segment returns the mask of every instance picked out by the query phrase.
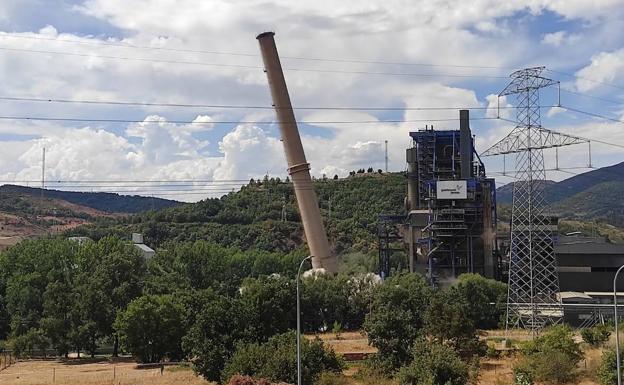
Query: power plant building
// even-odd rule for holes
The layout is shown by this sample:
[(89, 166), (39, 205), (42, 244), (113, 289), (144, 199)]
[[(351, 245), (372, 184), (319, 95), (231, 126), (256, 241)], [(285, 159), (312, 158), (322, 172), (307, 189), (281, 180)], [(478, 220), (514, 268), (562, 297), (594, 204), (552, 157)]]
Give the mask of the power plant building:
[(391, 273), (389, 261), (393, 252), (397, 251), (396, 244), (402, 242), (406, 249), (410, 271), (423, 273), (433, 285), (442, 285), (453, 280), (462, 273), (477, 273), (495, 279), (498, 273), (498, 259), (496, 255), (496, 204), (494, 180), (486, 177), (484, 166), (474, 149), (474, 140), (469, 125), (469, 110), (460, 110), (460, 130), (435, 130), (431, 128), (410, 132), (413, 146), (405, 151), (408, 168), (407, 183), (406, 216), (380, 216), (379, 233), (381, 274), (386, 277)]

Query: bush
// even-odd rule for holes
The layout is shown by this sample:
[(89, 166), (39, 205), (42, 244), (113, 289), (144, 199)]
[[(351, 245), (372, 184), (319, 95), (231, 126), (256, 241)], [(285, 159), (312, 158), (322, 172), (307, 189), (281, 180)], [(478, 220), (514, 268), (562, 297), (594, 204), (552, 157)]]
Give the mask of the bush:
[(398, 377), (400, 385), (466, 385), (469, 381), (469, 370), (468, 365), (462, 361), (454, 350), (447, 346), (437, 343), (429, 343), (423, 340), (419, 340), (414, 346), (412, 352), (413, 359), (411, 363), (401, 368), (398, 373)]
[(364, 363), (363, 367), (359, 370), (358, 375), (363, 378), (387, 378), (391, 377), (394, 373), (396, 369), (394, 363), (391, 358), (384, 356), (378, 353), (368, 356)]
[(617, 363), (616, 352), (613, 350), (607, 350), (603, 352), (602, 359), (601, 363), (597, 370), (597, 376), (601, 384), (606, 385), (612, 385), (616, 384), (617, 380)]
[[(251, 377), (247, 376), (235, 375), (236, 376), (232, 376), (227, 385), (271, 385), (273, 384), (269, 381), (265, 379), (259, 378), (261, 379), (255, 379)], [(277, 385), (282, 385), (280, 384), (274, 384)], [(282, 384), (285, 385), (287, 384)]]
[(338, 321), (334, 321), (334, 323), (332, 329), (332, 333), (336, 334), (335, 335), (336, 340), (340, 340), (341, 338), (342, 331), (342, 327), (340, 323)]
[[(289, 332), (272, 337), (265, 343), (239, 344), (236, 350), (224, 369), (221, 377), (224, 382), (237, 374), (268, 379), (272, 381), (281, 381), (289, 383), (296, 383), (297, 378), (296, 361), (296, 336), (294, 332)], [(311, 341), (302, 338), (301, 342), (302, 362), (302, 376), (303, 384), (312, 385), (320, 376), (322, 372), (341, 372), (343, 368), (343, 361), (331, 350), (326, 350), (323, 344), (319, 339)]]
[(318, 379), (313, 385), (349, 385), (349, 381), (344, 375), (331, 372), (322, 372)]
[(519, 362), (514, 369), (517, 379), (520, 374), (524, 379), (537, 380), (546, 382), (563, 383), (567, 382), (573, 379), (576, 374), (576, 369), (578, 362), (582, 359), (583, 355), (578, 344), (573, 340), (571, 331), (567, 326), (559, 325), (551, 328), (541, 336), (532, 341), (525, 343), (522, 347), (523, 357)]
[(486, 352), (486, 356), (489, 358), (498, 358), (500, 357), (500, 353), (496, 348), (494, 345), (488, 345), (487, 348)]
[(594, 347), (598, 347), (604, 344), (609, 338), (611, 334), (610, 327), (607, 325), (597, 325), (590, 328), (585, 328), (581, 330), (581, 335), (584, 341), (590, 345)]

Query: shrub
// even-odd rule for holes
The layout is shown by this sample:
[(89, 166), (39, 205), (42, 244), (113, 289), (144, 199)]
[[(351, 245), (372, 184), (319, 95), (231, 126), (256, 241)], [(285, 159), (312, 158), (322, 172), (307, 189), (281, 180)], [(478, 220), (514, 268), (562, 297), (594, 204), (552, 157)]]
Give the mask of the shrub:
[(362, 368), (358, 372), (359, 377), (366, 378), (387, 378), (391, 377), (394, 373), (396, 369), (393, 362), (391, 358), (384, 356), (378, 353), (371, 355), (367, 357)]
[(584, 341), (590, 345), (594, 347), (600, 346), (606, 342), (609, 338), (611, 334), (610, 327), (607, 325), (597, 325), (590, 328), (585, 328), (581, 330), (581, 335)]
[(322, 372), (318, 379), (313, 385), (349, 385), (349, 381), (344, 375), (331, 372)]
[(486, 356), (489, 358), (498, 358), (500, 357), (500, 353), (496, 348), (494, 345), (488, 345), (487, 348), (486, 352)]
[(616, 384), (617, 380), (617, 365), (616, 352), (613, 350), (607, 350), (603, 352), (601, 363), (597, 370), (597, 376), (601, 384), (606, 385), (611, 385)]
[[(272, 337), (265, 343), (239, 344), (235, 352), (223, 370), (221, 378), (224, 382), (237, 374), (268, 379), (272, 381), (281, 381), (289, 383), (295, 383), (297, 374), (296, 365), (296, 336), (294, 332), (289, 332)], [(302, 374), (303, 384), (312, 385), (320, 376), (322, 372), (331, 372), (340, 373), (343, 367), (343, 361), (331, 350), (327, 350), (320, 339), (309, 341), (302, 338), (301, 342), (302, 362)]]
[(579, 346), (573, 339), (570, 329), (567, 326), (559, 325), (551, 328), (541, 336), (522, 345), (523, 356), (514, 369), (517, 378), (521, 377), (525, 379), (544, 381), (545, 382), (564, 383), (573, 379), (576, 374), (576, 366), (583, 356)]
[(407, 365), (401, 368), (398, 373), (398, 377), (400, 385), (419, 385), (423, 384), (432, 385), (464, 385), (469, 382), (469, 370), (468, 365), (462, 361), (454, 350), (447, 346), (437, 343), (429, 343), (423, 340), (419, 340), (414, 346), (412, 352), (413, 360)]
[(335, 335), (336, 340), (340, 340), (341, 338), (342, 331), (342, 327), (340, 323), (338, 321), (334, 321), (334, 323), (332, 329), (332, 333), (336, 334)]

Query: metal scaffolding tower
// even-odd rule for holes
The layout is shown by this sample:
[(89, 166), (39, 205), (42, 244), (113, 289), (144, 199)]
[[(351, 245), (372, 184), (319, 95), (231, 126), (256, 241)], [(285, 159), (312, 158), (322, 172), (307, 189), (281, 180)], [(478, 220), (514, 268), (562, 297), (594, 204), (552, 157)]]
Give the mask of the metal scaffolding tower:
[(540, 76), (545, 67), (536, 67), (516, 71), (510, 75), (511, 81), (499, 96), (515, 95), (517, 99), (517, 126), (504, 138), (483, 153), (482, 156), (487, 156), (516, 153), (516, 179), (513, 189), (513, 196), (511, 230), (511, 248), (506, 326), (527, 328), (536, 331), (548, 324), (557, 323), (563, 318), (563, 308), (557, 296), (559, 289), (559, 282), (553, 244), (553, 237), (557, 230), (555, 218), (546, 215), (543, 189), (546, 178), (543, 153), (543, 149), (589, 142), (584, 139), (541, 128), (540, 117), (540, 89), (553, 85), (558, 85), (560, 82)]

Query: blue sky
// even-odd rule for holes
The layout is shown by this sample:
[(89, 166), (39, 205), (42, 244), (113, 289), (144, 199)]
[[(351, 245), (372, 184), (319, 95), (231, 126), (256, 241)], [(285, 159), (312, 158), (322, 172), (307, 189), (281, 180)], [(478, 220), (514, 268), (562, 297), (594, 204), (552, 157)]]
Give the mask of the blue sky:
[[(0, 96), (54, 99), (221, 105), (271, 106), (255, 35), (266, 30), (274, 30), (294, 106), (443, 107), (496, 106), (496, 96), (509, 81), (503, 78), (514, 70), (530, 66), (546, 66), (545, 76), (561, 81), (561, 105), (622, 120), (624, 87), (623, 0), (513, 1), (342, 1), (285, 1), (98, 0), (78, 1), (26, 0), (0, 3), (0, 66), (5, 83)], [(285, 176), (286, 167), (272, 110), (264, 109), (185, 108), (29, 102), (0, 100), (1, 115), (136, 120), (144, 123), (0, 121), (0, 180), (39, 180), (41, 172), (41, 147), (46, 147), (47, 180), (238, 180), (265, 175)], [(362, 111), (298, 110), (298, 119), (308, 121), (418, 120), (423, 122), (300, 125), (304, 143), (314, 173), (345, 176), (352, 169), (383, 166), (383, 140), (389, 141), (391, 171), (405, 169), (404, 150), (409, 143), (408, 131), (423, 128), (427, 120), (437, 128), (456, 128), (457, 121), (438, 122), (437, 119), (457, 118), (457, 110), (438, 111)], [(560, 109), (544, 108), (542, 124), (549, 129), (624, 145), (624, 124)], [(493, 119), (471, 122), (481, 152), (512, 129), (509, 122)], [(604, 166), (624, 161), (622, 148), (593, 143), (593, 165)], [(587, 147), (579, 146), (560, 150), (560, 165), (571, 168), (587, 165)], [(557, 103), (557, 92), (547, 89), (542, 95), (542, 105)], [(185, 200), (196, 200), (219, 192), (173, 196)], [(486, 167), (498, 171), (503, 168), (501, 159), (487, 159)], [(496, 117), (495, 111), (472, 110), (471, 117)], [(571, 176), (567, 172), (549, 172), (548, 177), (557, 180)], [(546, 153), (547, 168), (554, 165), (553, 153)], [(223, 124), (210, 121), (244, 121), (250, 124)], [(170, 123), (198, 120), (208, 124)], [(292, 57), (326, 59), (331, 60), (300, 60)], [(498, 184), (512, 180), (503, 176)], [(514, 159), (506, 159), (508, 170)]]

